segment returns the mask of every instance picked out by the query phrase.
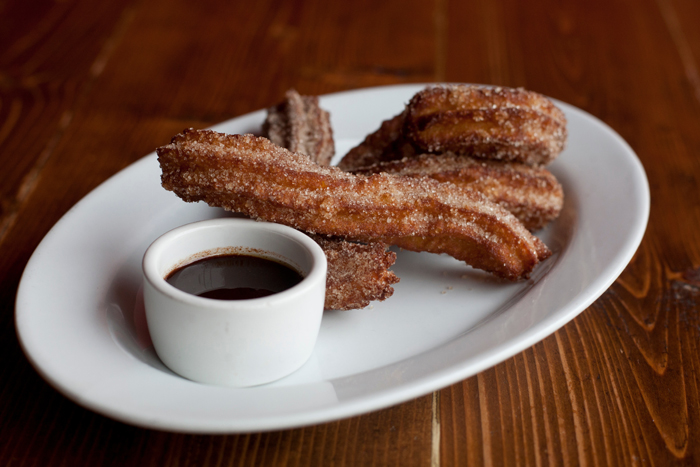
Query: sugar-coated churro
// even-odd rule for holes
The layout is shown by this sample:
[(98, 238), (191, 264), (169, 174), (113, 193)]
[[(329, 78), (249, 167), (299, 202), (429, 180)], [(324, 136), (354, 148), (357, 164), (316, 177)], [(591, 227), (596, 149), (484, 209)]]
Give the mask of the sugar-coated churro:
[(448, 254), (473, 266), (512, 280), (527, 277), (538, 263), (551, 253), (540, 240), (530, 234), (514, 216), (479, 193), (456, 189), (453, 185), (425, 178), (400, 177), (383, 173), (367, 177), (350, 174), (333, 167), (323, 167), (310, 161), (308, 157), (274, 145), (268, 139), (249, 135), (227, 135), (206, 130), (189, 130), (174, 137), (170, 144), (157, 149), (162, 171), (162, 185), (187, 201), (204, 201), (211, 205), (242, 213), (254, 218), (290, 225), (306, 232), (337, 236), (366, 242), (377, 241), (400, 246), (409, 250)]
[(330, 117), (328, 112), (320, 108), (318, 96), (301, 96), (296, 90), (289, 90), (285, 96), (285, 100), (279, 104), (268, 109), (266, 119), (263, 126), (263, 133), (274, 143), (295, 152), (299, 152), (307, 155), (315, 162), (321, 165), (329, 165), (335, 151), (332, 129), (330, 123)]
[(521, 162), (531, 165), (543, 165), (552, 161), (564, 148), (567, 136), (565, 115), (550, 100), (540, 94), (522, 89), (468, 85), (444, 85), (429, 87), (417, 93), (406, 106), (403, 136), (424, 151), (434, 153), (450, 151), (482, 158)]
[(443, 182), (448, 182), (464, 189), (479, 191), (492, 201), (502, 206), (513, 214), (531, 231), (540, 229), (559, 215), (563, 205), (563, 189), (553, 174), (543, 167), (533, 167), (520, 163), (485, 160), (473, 158), (469, 156), (458, 156), (452, 153), (443, 154), (424, 154), (399, 160), (385, 162), (355, 170), (354, 173), (366, 175), (384, 172), (402, 176), (419, 177), (428, 177)]

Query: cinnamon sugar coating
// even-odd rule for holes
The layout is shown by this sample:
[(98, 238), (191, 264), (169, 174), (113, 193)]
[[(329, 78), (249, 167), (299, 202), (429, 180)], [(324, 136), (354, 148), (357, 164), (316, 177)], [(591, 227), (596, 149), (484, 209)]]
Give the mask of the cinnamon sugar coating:
[(366, 307), (372, 301), (382, 301), (390, 297), (394, 291), (391, 285), (399, 282), (399, 278), (389, 269), (396, 261), (396, 253), (387, 250), (387, 245), (380, 243), (363, 244), (351, 242), (336, 238), (329, 238), (318, 235), (310, 235), (324, 250), (328, 264), (328, 269), (326, 285), (325, 310), (346, 310)]
[(522, 89), (468, 85), (445, 85), (429, 87), (413, 96), (406, 109), (404, 136), (424, 151), (433, 153), (450, 151), (476, 157), (520, 162), (532, 165), (543, 165), (549, 163), (564, 149), (567, 136), (565, 115), (550, 100), (540, 94)]
[(329, 113), (320, 108), (318, 96), (301, 96), (296, 90), (288, 90), (285, 96), (285, 100), (276, 106), (269, 108), (263, 127), (263, 133), (274, 143), (295, 152), (299, 152), (307, 155), (315, 162), (321, 165), (329, 165), (335, 151), (333, 136)]
[(416, 152), (414, 148), (403, 134), (405, 118), (405, 111), (400, 114), (383, 122), (378, 130), (366, 136), (363, 142), (349, 151), (338, 164), (339, 168), (346, 171), (353, 171), (358, 168), (367, 167), (379, 163), (415, 156)]
[[(346, 310), (366, 307), (372, 301), (381, 301), (391, 296), (395, 290), (390, 286), (400, 280), (389, 268), (395, 263), (396, 254), (387, 250), (387, 244), (374, 242), (369, 244), (364, 244), (349, 242), (337, 237), (330, 238), (312, 234), (313, 239), (324, 249), (328, 264), (326, 287), (325, 310)], [(329, 165), (334, 152), (334, 145), (329, 114), (319, 107), (318, 98), (310, 96), (302, 96), (293, 89), (286, 93), (285, 101), (269, 109), (263, 127), (263, 132), (273, 143), (292, 151), (305, 154), (313, 161), (321, 165)]]
[(399, 160), (379, 163), (369, 167), (357, 169), (354, 173), (368, 175), (382, 172), (411, 177), (429, 177), (441, 182), (449, 182), (463, 189), (480, 191), (488, 199), (500, 205), (513, 214), (531, 231), (538, 230), (557, 217), (562, 209), (564, 196), (562, 187), (552, 173), (542, 167), (533, 167), (518, 163), (475, 159), (468, 156), (458, 156), (452, 153), (442, 154), (422, 154), (418, 156)]
[(448, 254), (473, 266), (512, 280), (527, 277), (536, 265), (551, 254), (542, 242), (530, 234), (514, 216), (479, 193), (459, 189), (452, 185), (425, 178), (400, 177), (384, 173), (365, 177), (344, 172), (337, 168), (319, 166), (302, 154), (292, 152), (271, 143), (268, 139), (251, 135), (227, 135), (207, 130), (188, 130), (172, 138), (172, 143), (157, 149), (162, 172), (162, 185), (186, 201), (204, 201), (211, 205), (246, 214), (251, 217), (293, 226), (303, 231), (367, 242), (375, 241), (394, 244), (409, 250)]

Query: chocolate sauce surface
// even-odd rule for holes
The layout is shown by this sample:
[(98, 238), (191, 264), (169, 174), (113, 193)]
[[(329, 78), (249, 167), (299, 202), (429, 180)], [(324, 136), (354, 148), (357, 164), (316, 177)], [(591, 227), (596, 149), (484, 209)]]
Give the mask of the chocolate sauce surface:
[(165, 280), (175, 287), (185, 292), (202, 297), (221, 300), (239, 300), (265, 297), (288, 289), (302, 281), (303, 277), (298, 271), (283, 263), (267, 258), (257, 256), (240, 254), (231, 254), (207, 257), (188, 264), (176, 269), (166, 276)]

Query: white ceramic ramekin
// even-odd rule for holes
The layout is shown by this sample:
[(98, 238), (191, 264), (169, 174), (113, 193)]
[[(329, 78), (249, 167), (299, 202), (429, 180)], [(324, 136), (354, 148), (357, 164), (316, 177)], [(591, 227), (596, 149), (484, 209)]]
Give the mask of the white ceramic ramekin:
[[(156, 352), (166, 366), (180, 375), (195, 381), (211, 384), (242, 387), (267, 383), (288, 375), (303, 365), (311, 355), (319, 331), (324, 305), (327, 263), (325, 255), (317, 243), (301, 232), (282, 225), (235, 218), (225, 218), (198, 222), (180, 227), (166, 233), (151, 244), (143, 257), (144, 297), (148, 327)], [(176, 268), (200, 258), (225, 253), (248, 253), (252, 251), (283, 262), (297, 269), (305, 277), (300, 283), (286, 290), (266, 297), (243, 300), (217, 300), (199, 297), (179, 290), (166, 282), (165, 277)]]

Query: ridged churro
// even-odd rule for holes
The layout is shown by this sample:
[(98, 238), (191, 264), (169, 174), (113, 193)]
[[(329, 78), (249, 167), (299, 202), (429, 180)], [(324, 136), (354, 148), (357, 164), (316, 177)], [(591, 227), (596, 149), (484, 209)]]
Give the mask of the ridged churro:
[(406, 107), (403, 137), (426, 152), (437, 153), (449, 151), (482, 158), (521, 162), (531, 165), (543, 165), (552, 161), (564, 148), (567, 136), (565, 115), (550, 100), (540, 94), (522, 89), (468, 85), (445, 85), (429, 87), (415, 94)]
[(394, 244), (409, 250), (448, 254), (473, 266), (512, 280), (527, 277), (536, 265), (551, 254), (542, 242), (530, 234), (512, 214), (478, 193), (457, 189), (454, 185), (425, 178), (400, 177), (383, 173), (367, 177), (346, 173), (334, 167), (323, 167), (310, 161), (308, 157), (274, 145), (268, 139), (249, 135), (227, 135), (206, 130), (188, 130), (172, 139), (171, 144), (158, 148), (157, 152), (162, 171), (162, 185), (186, 201), (201, 201), (259, 219), (286, 224), (307, 232), (366, 242), (375, 241)]
[(375, 242), (367, 244), (355, 243), (336, 238), (329, 238), (318, 235), (310, 235), (321, 247), (327, 258), (328, 268), (326, 285), (325, 310), (346, 310), (366, 307), (372, 301), (382, 301), (391, 296), (394, 291), (392, 284), (399, 282), (399, 278), (389, 269), (395, 262), (397, 256), (394, 252), (387, 250), (387, 245)]
[(448, 182), (467, 190), (475, 190), (485, 195), (487, 199), (500, 205), (512, 213), (531, 231), (540, 229), (559, 215), (563, 205), (563, 189), (552, 173), (542, 167), (533, 167), (518, 163), (475, 159), (468, 156), (458, 156), (452, 153), (444, 154), (425, 154), (404, 159), (380, 163), (354, 171), (354, 173), (367, 175), (385, 172), (396, 175), (414, 177), (428, 177), (443, 182)]
[[(312, 235), (312, 237), (323, 249), (328, 262), (325, 303), (325, 309), (345, 310), (365, 307), (372, 301), (382, 301), (392, 295), (394, 291), (392, 285), (400, 280), (389, 268), (395, 263), (396, 253), (387, 250), (387, 244), (375, 242), (367, 244), (346, 241), (341, 238)], [(319, 107), (318, 98), (310, 96), (302, 96), (293, 89), (286, 93), (285, 101), (269, 109), (262, 131), (273, 143), (295, 152), (303, 153), (311, 160), (321, 165), (328, 165), (334, 153), (334, 145), (329, 115)]]
[(368, 135), (363, 142), (349, 151), (338, 164), (339, 168), (346, 171), (352, 171), (380, 163), (414, 156), (416, 153), (414, 147), (404, 138), (403, 133), (405, 118), (405, 113), (403, 112), (383, 122), (378, 130)]
[(330, 123), (330, 117), (328, 112), (320, 108), (318, 96), (301, 96), (296, 90), (290, 90), (286, 93), (284, 101), (277, 105), (268, 109), (267, 116), (263, 126), (263, 133), (274, 143), (295, 152), (299, 152), (308, 156), (315, 162), (321, 165), (329, 165), (335, 151), (332, 129)]

